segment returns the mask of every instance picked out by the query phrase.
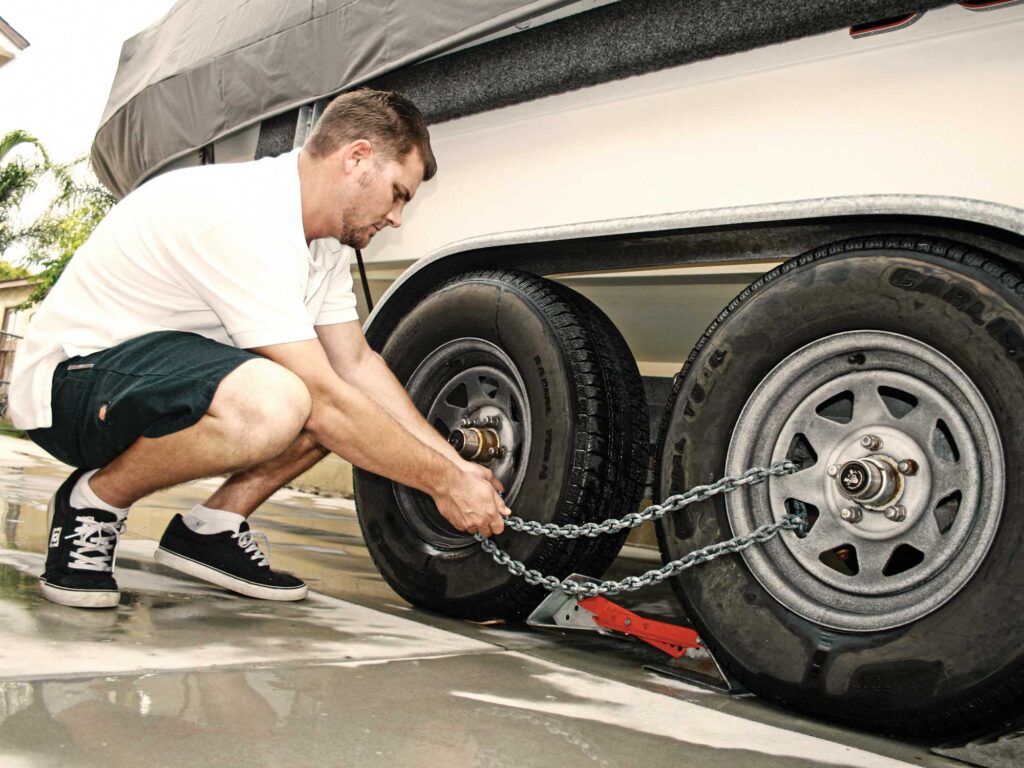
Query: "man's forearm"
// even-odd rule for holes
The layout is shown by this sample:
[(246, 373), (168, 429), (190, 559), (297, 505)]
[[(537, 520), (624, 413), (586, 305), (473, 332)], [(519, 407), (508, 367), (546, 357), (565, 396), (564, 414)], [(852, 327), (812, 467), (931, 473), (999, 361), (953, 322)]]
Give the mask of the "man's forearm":
[[(428, 445), (398, 422), (391, 413), (353, 384), (339, 381), (331, 391), (314, 395), (314, 406), (308, 427), (319, 443), (356, 466), (433, 495), (443, 489), (457, 469), (453, 463), (450, 449), (443, 452), (433, 445)], [(442, 442), (441, 449), (447, 448), (447, 444)]]
[(425, 444), (448, 458), (457, 455), (454, 449), (447, 442), (446, 436), (442, 436), (420, 413), (404, 388), (384, 361), (378, 354), (374, 353), (365, 357), (361, 365), (345, 373), (345, 380), (376, 402), (393, 416), (395, 420)]

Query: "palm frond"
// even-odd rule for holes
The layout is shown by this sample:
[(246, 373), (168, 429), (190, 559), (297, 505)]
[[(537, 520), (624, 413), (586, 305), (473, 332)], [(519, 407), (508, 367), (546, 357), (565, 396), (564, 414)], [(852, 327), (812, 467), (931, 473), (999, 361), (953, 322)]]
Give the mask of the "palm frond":
[(15, 129), (4, 135), (0, 140), (0, 161), (2, 161), (7, 154), (16, 147), (23, 144), (30, 144), (35, 146), (42, 156), (44, 166), (50, 166), (51, 162), (48, 154), (39, 140), (31, 134), (21, 129)]

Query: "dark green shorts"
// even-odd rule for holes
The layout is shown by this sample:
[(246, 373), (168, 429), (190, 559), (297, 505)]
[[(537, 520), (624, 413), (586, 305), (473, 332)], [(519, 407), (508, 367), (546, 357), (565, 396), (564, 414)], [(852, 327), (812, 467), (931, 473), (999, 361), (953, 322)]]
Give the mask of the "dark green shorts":
[(132, 339), (112, 348), (62, 362), (55, 371), (52, 384), (53, 427), (28, 431), (32, 440), (60, 460), (75, 467), (92, 469), (106, 466), (140, 437), (156, 438), (182, 430), (196, 423), (207, 411), (219, 384), (228, 374), (244, 362), (259, 357), (255, 353), (222, 344), (196, 334), (174, 331), (160, 331)]

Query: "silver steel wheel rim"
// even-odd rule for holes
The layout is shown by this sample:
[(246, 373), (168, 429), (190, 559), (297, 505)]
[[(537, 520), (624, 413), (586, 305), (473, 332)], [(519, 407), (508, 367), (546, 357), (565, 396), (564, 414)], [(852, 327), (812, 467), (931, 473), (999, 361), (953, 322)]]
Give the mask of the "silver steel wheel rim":
[[(510, 448), (505, 456), (487, 464), (506, 489), (505, 501), (512, 506), (523, 482), (531, 442), (530, 409), (524, 384), (514, 363), (504, 351), (489, 341), (472, 337), (448, 341), (427, 355), (410, 377), (406, 387), (413, 401), (430, 424), (446, 437), (466, 418), (479, 419), (496, 416), (500, 421), (498, 431), (502, 445)], [(477, 545), (473, 537), (455, 529), (439, 514), (428, 496), (396, 483), (395, 493), (402, 514), (423, 540), (440, 549), (458, 549)]]
[[(1005, 469), (997, 425), (980, 392), (957, 365), (929, 345), (898, 334), (876, 331), (851, 331), (819, 339), (787, 357), (755, 388), (736, 423), (727, 457), (727, 475), (789, 457), (802, 466), (800, 471), (726, 498), (728, 518), (735, 534), (746, 534), (795, 510), (794, 499), (810, 507), (813, 526), (805, 537), (789, 535), (742, 553), (747, 565), (764, 588), (786, 608), (818, 624), (845, 631), (873, 632), (905, 625), (933, 612), (959, 592), (980, 566), (995, 537), (1002, 511)], [(917, 475), (898, 477), (903, 484), (897, 504), (905, 510), (905, 520), (887, 518), (883, 509), (861, 507), (862, 519), (854, 522), (840, 518), (841, 508), (855, 506), (838, 491), (838, 479), (828, 475), (828, 467), (868, 456), (890, 457), (911, 460), (918, 464)], [(861, 440), (870, 436), (881, 440), (881, 450), (866, 449)]]

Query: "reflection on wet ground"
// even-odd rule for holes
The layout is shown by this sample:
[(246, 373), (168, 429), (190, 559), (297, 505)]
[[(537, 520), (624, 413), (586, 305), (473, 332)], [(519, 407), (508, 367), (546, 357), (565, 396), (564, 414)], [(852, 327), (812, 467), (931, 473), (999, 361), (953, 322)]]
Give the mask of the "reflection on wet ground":
[[(607, 766), (666, 765), (848, 766), (956, 765), (914, 746), (841, 730), (779, 712), (750, 697), (726, 697), (644, 671), (642, 665), (665, 657), (638, 644), (594, 636), (558, 637), (515, 626), (483, 626), (447, 619), (408, 606), (383, 583), (365, 551), (352, 502), (283, 490), (254, 520), (271, 537), (274, 565), (303, 575), (315, 591), (305, 602), (274, 604), (234, 596), (163, 569), (151, 559), (155, 544), (170, 517), (206, 497), (217, 482), (205, 480), (153, 495), (134, 508), (116, 566), (123, 599), (117, 610), (81, 611), (44, 602), (36, 582), (43, 565), (46, 502), (69, 471), (28, 442), (0, 436), (0, 766), (288, 766), (564, 766), (587, 762)], [(632, 597), (631, 609), (678, 619), (675, 600), (664, 590)], [(615, 564), (614, 577), (658, 566), (652, 555), (633, 550)]]

